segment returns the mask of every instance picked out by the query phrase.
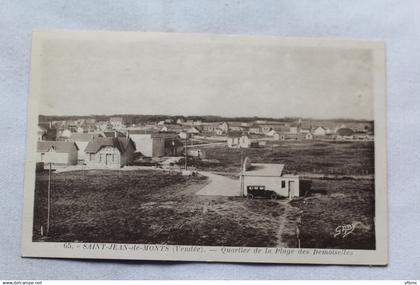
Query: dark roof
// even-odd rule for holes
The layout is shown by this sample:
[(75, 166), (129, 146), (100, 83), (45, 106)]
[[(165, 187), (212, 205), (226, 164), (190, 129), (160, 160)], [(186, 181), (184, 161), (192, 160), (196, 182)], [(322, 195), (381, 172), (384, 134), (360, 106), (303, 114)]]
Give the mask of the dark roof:
[(129, 135), (144, 134), (151, 134), (158, 131), (154, 130), (155, 129), (145, 129), (143, 130), (128, 130)]
[(56, 152), (59, 153), (70, 153), (70, 152), (79, 150), (77, 146), (74, 142), (56, 141), (38, 141), (37, 144), (37, 152), (47, 152), (53, 147)]
[(169, 132), (169, 131), (167, 132), (156, 132), (152, 134), (152, 138), (176, 138), (178, 137), (177, 133), (173, 132)]
[(107, 137), (105, 138), (101, 137), (100, 138), (96, 138), (88, 143), (88, 144), (85, 149), (86, 154), (87, 153), (97, 153), (101, 148), (109, 146), (111, 147), (115, 147), (122, 153), (126, 151), (130, 142), (134, 147), (134, 144), (132, 140), (128, 138), (124, 137), (113, 138)]
[(244, 132), (240, 131), (229, 131), (228, 133), (228, 137), (242, 137), (244, 134)]
[(82, 142), (86, 142), (90, 141), (95, 138), (100, 137), (102, 136), (100, 134), (90, 133), (72, 133), (69, 138), (69, 140)]
[(122, 133), (117, 131), (105, 131), (101, 133), (106, 137), (110, 138), (115, 137), (115, 132), (117, 135), (117, 137), (124, 137), (126, 136)]
[(257, 139), (266, 138), (266, 136), (262, 134), (248, 134), (247, 136), (251, 139)]
[(165, 148), (170, 147), (176, 147), (183, 146), (183, 144), (179, 139), (175, 138), (166, 138), (164, 144)]
[(290, 128), (286, 126), (282, 125), (279, 125), (271, 127), (272, 131), (273, 129), (274, 131), (279, 133), (288, 132), (290, 131)]
[(341, 128), (337, 130), (337, 134), (341, 136), (350, 136), (354, 134), (352, 133), (354, 133), (352, 129), (348, 128)]

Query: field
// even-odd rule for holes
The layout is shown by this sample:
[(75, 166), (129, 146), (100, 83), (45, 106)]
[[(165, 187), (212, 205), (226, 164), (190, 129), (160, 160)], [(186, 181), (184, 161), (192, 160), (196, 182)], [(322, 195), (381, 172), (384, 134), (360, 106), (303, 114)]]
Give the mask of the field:
[(241, 157), (249, 157), (252, 162), (271, 163), (280, 163), (285, 164), (285, 171), (291, 173), (313, 173), (347, 175), (365, 175), (374, 173), (374, 147), (373, 142), (346, 142), (324, 141), (281, 141), (259, 148), (237, 149), (230, 149), (225, 146), (215, 146), (203, 147), (206, 153), (206, 157), (210, 161), (207, 163), (196, 161), (196, 165), (202, 169), (233, 173), (238, 173), (240, 170)]
[(207, 180), (203, 177), (186, 178), (180, 175), (171, 175), (158, 171), (143, 171), (87, 171), (84, 175), (80, 172), (53, 173), (52, 185), (52, 226), (48, 237), (40, 237), (40, 227), (46, 223), (46, 203), (48, 176), (45, 172), (37, 175), (35, 194), (36, 195), (34, 219), (34, 240), (61, 241), (135, 243), (152, 243), (200, 245), (263, 246), (276, 246), (278, 241), (278, 230), (281, 216), (298, 209), (280, 201), (248, 200), (238, 197), (209, 197), (193, 195)]
[[(52, 187), (51, 228), (48, 236), (41, 236), (41, 225), (45, 230), (46, 218), (48, 173), (37, 173), (36, 181), (33, 237), (34, 241), (67, 241), (133, 243), (152, 243), (188, 245), (297, 247), (297, 231), (299, 227), (301, 246), (309, 248), (375, 249), (374, 216), (373, 143), (301, 142), (284, 142), (276, 146), (243, 150), (242, 156), (249, 156), (253, 162), (286, 163), (286, 172), (296, 172), (310, 177), (314, 173), (332, 174), (332, 177), (312, 177), (312, 186), (306, 197), (297, 201), (256, 199), (251, 201), (241, 197), (219, 197), (194, 195), (210, 181), (205, 177), (188, 177), (173, 175), (156, 170), (93, 170), (52, 173)], [(212, 163), (201, 162), (196, 165), (199, 169), (221, 172), (230, 175), (239, 172), (240, 150), (218, 146), (206, 147), (206, 154)], [(355, 229), (348, 235), (334, 235), (338, 227), (353, 224)]]

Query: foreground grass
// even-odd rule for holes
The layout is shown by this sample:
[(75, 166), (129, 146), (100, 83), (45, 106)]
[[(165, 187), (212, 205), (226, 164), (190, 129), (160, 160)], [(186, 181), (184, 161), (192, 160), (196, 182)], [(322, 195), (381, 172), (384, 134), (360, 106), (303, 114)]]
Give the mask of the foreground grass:
[[(171, 175), (158, 171), (138, 171), (90, 170), (83, 173), (79, 171), (52, 174), (52, 184), (51, 230), (48, 237), (41, 237), (40, 228), (46, 225), (46, 204), (48, 177), (47, 173), (38, 173), (36, 178), (33, 241), (48, 241), (137, 243), (191, 245), (282, 247), (297, 247), (296, 229), (299, 225), (302, 248), (319, 248), (375, 249), (374, 222), (374, 181), (370, 179), (313, 179), (311, 191), (305, 199), (290, 203), (285, 200), (266, 200), (260, 199), (250, 200), (240, 197), (215, 197), (194, 195), (207, 183), (206, 177), (184, 177), (180, 175)], [(340, 236), (334, 237), (335, 230), (339, 225), (354, 224), (356, 229), (346, 237)]]
[(92, 170), (85, 173), (79, 172), (54, 173), (52, 184), (52, 226), (48, 238), (40, 237), (40, 227), (46, 223), (47, 174), (37, 174), (35, 194), (34, 233), (33, 240), (61, 241), (135, 243), (156, 243), (193, 245), (246, 246), (277, 246), (279, 237), (278, 233), (280, 218), (285, 213), (298, 209), (280, 201), (255, 200), (249, 201), (243, 198), (221, 197), (203, 197), (194, 194), (208, 181), (203, 177), (188, 178), (180, 175), (171, 175), (158, 171), (118, 171)]
[[(368, 179), (354, 180), (350, 179), (346, 180), (323, 180), (315, 179), (312, 183), (312, 189), (311, 193), (308, 197), (293, 204), (302, 210), (301, 219), (301, 246), (307, 248), (335, 248), (358, 249), (375, 249), (375, 231), (374, 218), (375, 214), (374, 191), (374, 180)], [(336, 228), (344, 225), (354, 225), (354, 230), (346, 236), (342, 234), (335, 236)]]

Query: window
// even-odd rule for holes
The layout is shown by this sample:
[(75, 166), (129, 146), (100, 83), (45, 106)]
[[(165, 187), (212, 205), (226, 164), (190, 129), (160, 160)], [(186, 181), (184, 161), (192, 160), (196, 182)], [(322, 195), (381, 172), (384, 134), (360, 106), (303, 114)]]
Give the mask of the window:
[(89, 154), (89, 159), (90, 161), (94, 160), (94, 154), (92, 153)]
[(283, 179), (281, 182), (281, 188), (285, 188), (286, 187), (286, 183)]

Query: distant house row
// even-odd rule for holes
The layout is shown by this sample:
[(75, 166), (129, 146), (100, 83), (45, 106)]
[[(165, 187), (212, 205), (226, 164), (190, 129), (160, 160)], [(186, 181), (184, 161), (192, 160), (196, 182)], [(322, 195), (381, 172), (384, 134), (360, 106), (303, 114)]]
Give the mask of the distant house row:
[(349, 121), (347, 122), (327, 120), (321, 121), (313, 120), (279, 121), (255, 120), (250, 122), (236, 121), (208, 122), (204, 122), (200, 120), (186, 120), (183, 118), (174, 119), (170, 118), (157, 122), (151, 122), (140, 124), (130, 124), (124, 121), (123, 117), (110, 117), (108, 121), (97, 121), (91, 118), (72, 120), (51, 121), (41, 126), (39, 132), (41, 136), (45, 136), (49, 140), (66, 140), (70, 137), (72, 133), (91, 133), (112, 130), (124, 132), (131, 129), (151, 129), (155, 132), (173, 132), (181, 134), (189, 133), (194, 135), (226, 137), (233, 132), (241, 132), (249, 135), (260, 134), (270, 137), (277, 140), (298, 139), (312, 139), (316, 137), (321, 137), (336, 138), (332, 135), (338, 135), (337, 130), (345, 128), (350, 129), (359, 136), (362, 134), (373, 135), (373, 123), (368, 121), (364, 122), (357, 122)]
[(50, 163), (57, 165), (66, 165), (85, 164), (89, 166), (100, 167), (122, 167), (131, 164), (134, 158), (134, 153), (137, 152), (144, 156), (152, 157), (171, 156), (179, 156), (183, 150), (183, 145), (178, 136), (174, 134), (162, 133), (153, 133), (145, 134), (133, 132), (135, 133), (125, 135), (121, 132), (113, 131), (115, 132), (87, 133), (73, 133), (67, 141), (43, 141), (41, 140), (37, 142), (37, 162)]

